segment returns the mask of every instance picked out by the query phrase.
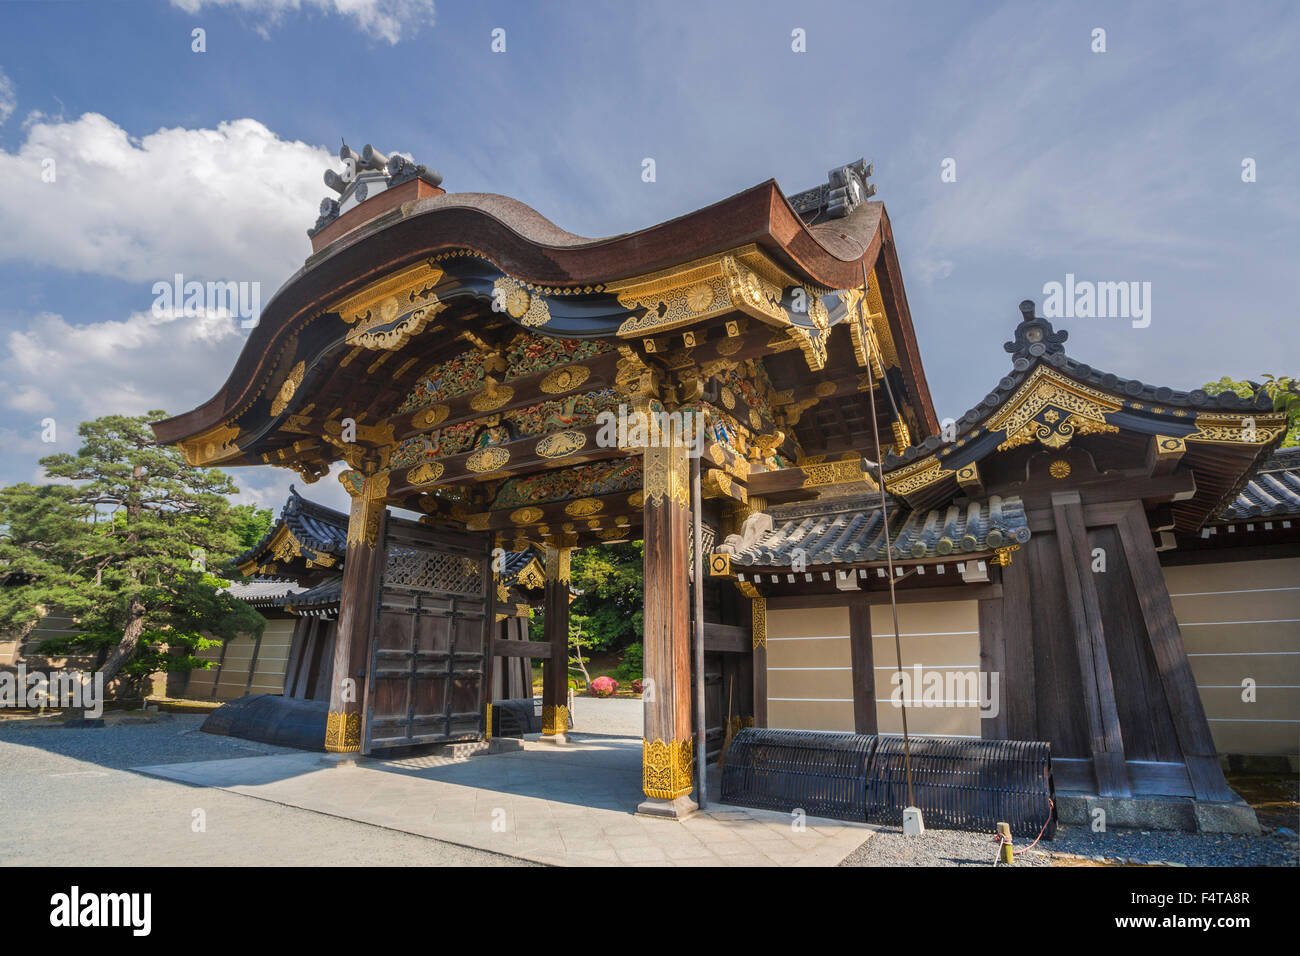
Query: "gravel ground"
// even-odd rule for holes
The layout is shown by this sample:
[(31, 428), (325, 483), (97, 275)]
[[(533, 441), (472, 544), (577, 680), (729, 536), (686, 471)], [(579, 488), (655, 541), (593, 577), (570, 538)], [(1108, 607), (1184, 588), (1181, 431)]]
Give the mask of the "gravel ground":
[[(1066, 857), (1053, 858), (1053, 853), (1146, 863), (1168, 863), (1192, 866), (1297, 866), (1297, 842), (1275, 835), (1252, 837), (1217, 834), (1198, 834), (1114, 829), (1105, 833), (1094, 833), (1084, 828), (1059, 827), (1055, 839), (1017, 856), (1016, 866), (1101, 865), (1095, 861), (1081, 861)], [(928, 830), (922, 838), (905, 838), (897, 828), (882, 828), (840, 864), (846, 866), (991, 866), (997, 853), (991, 835), (956, 831)], [(1028, 841), (1021, 841), (1016, 847), (1024, 847)]]
[(580, 696), (575, 699), (573, 708), (574, 732), (601, 735), (642, 737), (644, 729), (644, 704), (640, 698), (592, 698)]
[[(130, 772), (129, 767), (200, 760), (227, 759), (293, 751), (282, 748), (199, 733), (204, 715), (167, 715), (155, 723), (80, 730), (32, 726), (23, 721), (0, 720), (0, 807), (4, 807), (4, 824), (0, 829), (0, 865), (439, 865), (527, 865), (514, 859), (217, 790), (187, 786)], [(194, 832), (195, 810), (203, 810), (206, 829)]]

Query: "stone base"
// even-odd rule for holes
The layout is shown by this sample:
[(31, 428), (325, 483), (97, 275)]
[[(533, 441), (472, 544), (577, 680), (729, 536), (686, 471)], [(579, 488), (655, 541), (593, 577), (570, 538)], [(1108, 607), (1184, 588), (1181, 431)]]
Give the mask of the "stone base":
[(636, 812), (641, 815), (663, 819), (680, 820), (684, 819), (698, 810), (698, 804), (687, 795), (683, 795), (671, 800), (647, 797), (643, 802), (638, 805)]
[(1056, 801), (1059, 823), (1083, 827), (1092, 827), (1096, 808), (1104, 811), (1105, 828), (1134, 828), (1146, 830), (1256, 834), (1261, 832), (1253, 809), (1243, 802), (1221, 803), (1198, 801), (1189, 798), (1152, 796), (1106, 797), (1084, 794), (1057, 793)]
[(496, 754), (520, 751), (524, 750), (524, 741), (519, 738), (508, 738), (494, 738), (490, 741), (488, 753), (492, 754)]
[(552, 735), (543, 734), (538, 738), (538, 742), (559, 745), (563, 745), (568, 743), (568, 738), (566, 734), (550, 734)]
[(1198, 832), (1258, 835), (1262, 832), (1253, 808), (1243, 803), (1225, 803), (1195, 802), (1194, 811)]
[(347, 769), (354, 768), (367, 758), (358, 752), (338, 753), (330, 752), (321, 757), (319, 761), (324, 766), (337, 769)]

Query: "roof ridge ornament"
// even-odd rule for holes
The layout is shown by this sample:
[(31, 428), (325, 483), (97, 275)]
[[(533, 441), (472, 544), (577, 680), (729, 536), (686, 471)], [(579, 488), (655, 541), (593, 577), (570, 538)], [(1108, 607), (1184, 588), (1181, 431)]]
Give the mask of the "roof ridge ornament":
[(827, 175), (828, 182), (788, 197), (790, 203), (808, 226), (817, 221), (843, 218), (876, 193), (876, 186), (867, 182), (874, 172), (874, 165), (861, 158), (856, 162), (831, 169)]
[(358, 204), (368, 199), (375, 186), (375, 194), (419, 177), (434, 186), (441, 185), (442, 175), (436, 171), (396, 153), (385, 155), (368, 143), (359, 155), (343, 141), (338, 154), (344, 165), (343, 174), (328, 168), (323, 177), (325, 184), (339, 194), (339, 199), (327, 197), (320, 202), (320, 214), (313, 228), (307, 230), (310, 238), (339, 217), (344, 206), (351, 200)]
[(1045, 318), (1035, 316), (1035, 302), (1028, 298), (1019, 304), (1022, 320), (1015, 328), (1013, 341), (1005, 342), (1003, 348), (1013, 356), (1013, 364), (1017, 371), (1024, 371), (1034, 359), (1053, 354), (1065, 354), (1064, 343), (1068, 337), (1068, 330), (1055, 331), (1050, 321)]

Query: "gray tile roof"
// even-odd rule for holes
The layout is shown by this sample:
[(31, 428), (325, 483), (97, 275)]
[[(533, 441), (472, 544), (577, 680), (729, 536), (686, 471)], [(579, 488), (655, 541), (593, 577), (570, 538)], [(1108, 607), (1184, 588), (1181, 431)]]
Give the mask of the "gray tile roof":
[(1300, 448), (1281, 449), (1263, 463), (1234, 499), (1216, 518), (1220, 521), (1229, 521), (1260, 517), (1300, 515)]
[(263, 553), (282, 526), (288, 525), (296, 540), (305, 548), (318, 553), (342, 558), (345, 554), (348, 518), (346, 514), (303, 498), (293, 486), (278, 519), (274, 522), (262, 540), (234, 560), (234, 564), (239, 565), (257, 558)]
[[(807, 567), (841, 564), (861, 564), (885, 561), (883, 527), (879, 507), (861, 507), (841, 500), (791, 509), (772, 509), (773, 528), (748, 549), (733, 556), (733, 562), (744, 565), (790, 567), (801, 554)], [(968, 501), (933, 510), (907, 513), (890, 511), (891, 541), (895, 560), (921, 559), (979, 553), (1027, 541), (1030, 535), (1021, 498), (992, 496), (985, 501)]]
[(255, 607), (281, 606), (289, 599), (306, 589), (292, 583), (280, 580), (264, 579), (253, 579), (245, 582), (233, 581), (225, 591)]
[[(1003, 405), (1041, 362), (1085, 384), (1134, 400), (1198, 412), (1227, 412), (1272, 411), (1272, 400), (1261, 388), (1251, 397), (1229, 391), (1211, 395), (1203, 389), (1179, 390), (1145, 383), (1096, 369), (1067, 355), (1063, 344), (1069, 336), (1066, 330), (1057, 331), (1047, 319), (1033, 316), (1034, 302), (1027, 300), (1021, 303), (1022, 321), (1015, 329), (1013, 341), (1004, 343), (1004, 349), (1012, 355), (1012, 371), (998, 381), (996, 387), (977, 404), (956, 420), (957, 437), (965, 436)], [(949, 446), (942, 436), (930, 436), (900, 453), (886, 452), (882, 465), (887, 473)]]

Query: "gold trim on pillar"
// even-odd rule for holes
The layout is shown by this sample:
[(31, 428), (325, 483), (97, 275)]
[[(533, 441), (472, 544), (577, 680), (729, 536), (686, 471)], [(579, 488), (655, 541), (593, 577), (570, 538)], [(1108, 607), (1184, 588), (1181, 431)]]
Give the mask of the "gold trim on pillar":
[(680, 445), (654, 446), (645, 448), (643, 479), (644, 501), (656, 507), (662, 506), (666, 499), (674, 501), (681, 507), (688, 508), (690, 504), (689, 467), (685, 448)]
[(766, 607), (766, 600), (762, 597), (756, 597), (751, 599), (752, 617), (752, 640), (754, 649), (761, 647), (766, 648), (767, 636)]
[(692, 790), (694, 764), (693, 741), (689, 739), (673, 740), (666, 743), (658, 738), (652, 742), (643, 740), (643, 790), (647, 797), (668, 800), (687, 794)]
[(491, 741), (492, 737), (492, 704), (490, 701), (486, 703), (485, 714), (485, 740)]
[(372, 548), (377, 547), (379, 520), (384, 508), (390, 477), (388, 472), (379, 472), (368, 476), (356, 471), (344, 471), (338, 478), (353, 499), (349, 514), (347, 541), (349, 547), (364, 544)]
[(360, 712), (331, 712), (327, 716), (327, 723), (325, 739), (325, 748), (326, 752), (344, 753), (359, 752), (361, 748), (361, 730), (362, 720)]
[(542, 734), (547, 735), (553, 735), (566, 734), (568, 730), (568, 705), (544, 705), (542, 713)]
[(552, 548), (545, 551), (545, 575), (546, 581), (552, 581), (567, 585), (570, 581), (572, 548)]

